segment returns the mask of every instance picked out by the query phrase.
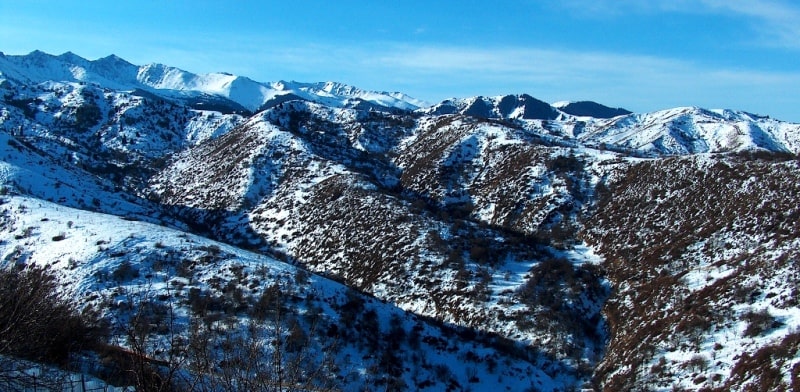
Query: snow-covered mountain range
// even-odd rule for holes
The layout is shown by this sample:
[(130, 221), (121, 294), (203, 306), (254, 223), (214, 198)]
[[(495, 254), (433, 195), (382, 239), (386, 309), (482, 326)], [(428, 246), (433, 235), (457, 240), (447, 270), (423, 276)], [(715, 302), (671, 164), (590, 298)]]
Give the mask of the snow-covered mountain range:
[[(643, 114), (583, 101), (549, 104), (526, 94), (452, 99), (431, 106), (400, 93), (369, 92), (338, 83), (259, 82), (225, 73), (198, 75), (164, 65), (135, 66), (115, 56), (89, 61), (71, 53), (55, 56), (35, 51), (25, 56), (0, 55), (0, 186), (3, 192), (0, 256), (6, 265), (40, 264), (61, 273), (67, 294), (100, 307), (111, 322), (122, 325), (151, 301), (176, 310), (172, 330), (154, 328), (152, 350), (141, 354), (169, 364), (164, 336), (222, 329), (214, 355), (230, 355), (221, 339), (248, 335), (250, 321), (263, 316), (264, 301), (282, 300), (267, 316), (274, 327), (259, 328), (252, 341), (301, 339), (304, 348), (265, 344), (261, 356), (273, 358), (282, 346), (311, 365), (294, 382), (319, 389), (482, 390), (499, 386), (509, 390), (773, 389), (796, 387), (800, 345), (796, 287), (800, 287), (798, 194), (800, 126), (746, 112), (685, 107)], [(226, 367), (193, 368), (197, 353), (183, 351), (180, 382), (225, 388)], [(117, 329), (114, 341), (129, 349), (136, 342)], [(132, 292), (148, 300), (121, 307)]]
[(254, 81), (248, 78), (227, 73), (215, 73), (199, 75), (162, 64), (134, 65), (114, 55), (90, 61), (69, 52), (56, 56), (37, 51), (20, 56), (0, 54), (0, 67), (5, 78), (36, 84), (49, 81), (94, 83), (109, 88), (126, 91), (144, 90), (148, 92), (170, 98), (186, 100), (200, 100), (205, 97), (212, 97), (227, 103), (232, 108), (240, 107), (250, 111), (256, 111), (291, 99), (303, 99), (335, 107), (354, 107), (360, 105), (372, 105), (388, 108), (411, 110), (422, 107), (425, 103), (400, 93), (394, 93), (363, 91), (355, 87), (333, 82), (307, 83), (281, 81), (264, 83)]

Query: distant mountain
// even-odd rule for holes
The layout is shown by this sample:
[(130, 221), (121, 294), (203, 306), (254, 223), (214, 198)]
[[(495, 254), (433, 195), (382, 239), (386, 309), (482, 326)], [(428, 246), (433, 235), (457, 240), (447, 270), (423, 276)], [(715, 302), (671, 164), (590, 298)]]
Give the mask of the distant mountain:
[(462, 99), (454, 98), (420, 110), (423, 113), (435, 115), (459, 113), (470, 116), (482, 118), (503, 119), (534, 119), (549, 120), (558, 118), (560, 113), (550, 105), (526, 94), (520, 95), (510, 95), (494, 97), (477, 97)]
[(551, 105), (526, 94), (491, 97), (476, 97), (463, 99), (453, 98), (427, 108), (420, 109), (421, 112), (431, 114), (452, 114), (457, 113), (484, 118), (500, 119), (553, 120), (570, 116), (604, 119), (630, 114), (633, 112), (620, 108), (611, 108), (591, 101), (567, 102), (562, 102)]
[(92, 61), (87, 60), (70, 52), (55, 56), (38, 51), (20, 56), (0, 55), (0, 67), (5, 78), (18, 80), (25, 83), (40, 83), (46, 81), (78, 82), (93, 83), (117, 90), (145, 90), (160, 96), (199, 102), (216, 100), (218, 105), (225, 100), (251, 111), (255, 111), (280, 101), (282, 96), (289, 96), (336, 107), (353, 107), (365, 103), (381, 108), (412, 110), (422, 107), (425, 103), (400, 93), (373, 92), (334, 82), (310, 83), (284, 82), (260, 83), (247, 78), (226, 73), (196, 74), (162, 64), (134, 65), (114, 55)]
[(631, 114), (608, 119), (587, 121), (585, 126), (572, 128), (577, 138), (594, 145), (622, 147), (629, 150), (668, 155), (681, 154), (759, 150), (797, 154), (800, 150), (800, 138), (798, 132), (800, 125), (783, 122), (739, 111), (723, 110), (708, 110), (692, 107), (684, 107), (642, 114)]
[(524, 94), (493, 97), (476, 97), (461, 99), (450, 99), (429, 107), (418, 109), (418, 113), (433, 116), (458, 114), (474, 118), (496, 120), (519, 120), (521, 126), (533, 129), (543, 129), (548, 137), (566, 143), (574, 143), (599, 148), (632, 152), (648, 155), (667, 155), (712, 152), (727, 152), (749, 150), (760, 150), (796, 153), (800, 152), (800, 140), (797, 135), (800, 125), (788, 123), (744, 112), (728, 110), (709, 110), (691, 107), (677, 108), (649, 113), (634, 114), (624, 109), (614, 109), (592, 102), (560, 103), (553, 106)]
[[(35, 52), (25, 56), (0, 55), (0, 260), (3, 266), (39, 265), (60, 276), (62, 292), (98, 309), (113, 327), (103, 347), (70, 365), (118, 385), (134, 385), (159, 373), (176, 389), (239, 390), (537, 390), (795, 390), (799, 355), (800, 250), (800, 125), (740, 111), (680, 107), (648, 113), (632, 113), (590, 102), (548, 104), (529, 95), (456, 98), (429, 106), (399, 93), (374, 93), (338, 83), (260, 82), (223, 73), (199, 75), (163, 65), (135, 66), (115, 56), (89, 61), (71, 53), (56, 56)], [(141, 374), (124, 365), (139, 359)]]
[(556, 103), (553, 106), (566, 113), (576, 116), (600, 118), (611, 118), (623, 115), (631, 114), (632, 112), (622, 108), (613, 108), (591, 101), (579, 101), (575, 102), (568, 102)]

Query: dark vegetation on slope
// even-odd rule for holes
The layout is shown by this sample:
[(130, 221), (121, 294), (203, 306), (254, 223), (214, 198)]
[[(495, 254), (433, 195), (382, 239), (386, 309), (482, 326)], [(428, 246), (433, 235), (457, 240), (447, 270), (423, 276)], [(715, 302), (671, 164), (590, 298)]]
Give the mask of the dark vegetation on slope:
[[(536, 146), (497, 147), (501, 163), (485, 163), (486, 177), (472, 182), (466, 175), (471, 165), (446, 167), (448, 174), (435, 176), (448, 184), (432, 186), (426, 193), (417, 173), (438, 170), (440, 157), (428, 158), (428, 167), (400, 168), (401, 162), (412, 155), (395, 147), (412, 132), (417, 120), (413, 115), (357, 111), (354, 117), (345, 118), (337, 111), (301, 102), (286, 102), (262, 115), (279, 129), (279, 134), (246, 124), (179, 157), (180, 165), (193, 172), (156, 181), (154, 199), (177, 207), (176, 211), (189, 211), (221, 238), (232, 238), (244, 229), (243, 221), (273, 249), (284, 249), (290, 260), (367, 293), (380, 293), (380, 298), (402, 306), (426, 302), (420, 314), (511, 339), (512, 334), (543, 335), (541, 342), (531, 344), (550, 360), (567, 358), (581, 365), (577, 372), (586, 378), (594, 360), (601, 353), (604, 327), (597, 304), (608, 294), (599, 269), (565, 263), (549, 247), (565, 248), (574, 242), (574, 214), (586, 198), (582, 161), (574, 156), (562, 156)], [(474, 217), (475, 207), (461, 200), (437, 196), (442, 186), (505, 203), (517, 199), (520, 205), (504, 207), (490, 223)], [(527, 172), (531, 165), (540, 165), (556, 173), (540, 180), (546, 185), (554, 181), (564, 185), (561, 196), (543, 200), (528, 200), (536, 191)], [(273, 171), (264, 192), (248, 190), (242, 200), (228, 190), (248, 176), (242, 168), (258, 172), (268, 165)], [(513, 275), (517, 263), (529, 265), (531, 279), (542, 287), (530, 285), (520, 290), (491, 290), (491, 286)], [(432, 129), (440, 134), (425, 135), (415, 146), (424, 152), (426, 140), (459, 144), (457, 137), (477, 130), (481, 120), (450, 135), (447, 130)], [(241, 220), (205, 219), (202, 206), (213, 205), (212, 214), (246, 214)], [(303, 142), (301, 150), (295, 144), (259, 150), (273, 140), (284, 140), (286, 133)], [(347, 169), (319, 180), (314, 175), (335, 163)], [(561, 281), (545, 271), (551, 258), (567, 276)], [(201, 187), (186, 187), (195, 178), (211, 180)], [(556, 279), (546, 286), (541, 275)], [(260, 157), (267, 157), (271, 163), (262, 166)], [(532, 224), (528, 214), (535, 216), (538, 223)], [(515, 188), (500, 187), (514, 181)], [(293, 211), (280, 219), (281, 211)], [(189, 199), (193, 204), (180, 208)], [(296, 195), (301, 186), (303, 197)]]
[[(403, 151), (390, 151), (389, 156), (397, 155), (392, 164), (384, 153), (393, 143), (378, 145), (369, 141), (398, 139), (407, 133), (409, 118), (371, 112), (361, 123), (329, 126), (315, 113), (290, 114), (288, 129), (304, 138), (313, 138), (316, 155), (343, 163), (358, 175), (334, 175), (316, 184), (300, 204), (290, 204), (291, 194), (283, 194), (254, 209), (252, 221), (268, 239), (274, 230), (289, 231), (271, 240), (277, 245), (289, 242), (292, 256), (315, 271), (333, 276), (352, 286), (371, 292), (378, 288), (385, 293), (381, 298), (402, 304), (431, 298), (426, 314), (474, 327), (505, 324), (514, 319), (521, 330), (534, 331), (546, 328), (561, 331), (561, 335), (548, 351), (571, 357), (580, 357), (584, 349), (597, 350), (600, 324), (596, 312), (571, 305), (531, 303), (523, 309), (510, 312), (503, 309), (521, 300), (515, 292), (492, 293), (489, 288), (510, 263), (533, 262), (550, 258), (548, 245), (568, 246), (573, 215), (579, 204), (560, 200), (530, 201), (531, 179), (525, 172), (532, 165), (543, 165), (553, 169), (559, 182), (564, 180), (567, 198), (581, 200), (585, 197), (580, 189), (582, 163), (575, 157), (563, 156), (550, 157), (550, 151), (535, 146), (512, 148), (498, 147), (498, 162), (481, 164), (487, 177), (471, 182), (477, 141), (462, 144), (460, 140), (479, 128), (481, 120), (457, 129), (447, 127), (454, 119), (437, 124)], [(605, 293), (598, 271), (577, 271), (578, 275), (590, 277), (594, 281), (570, 280), (569, 290), (557, 284), (547, 289), (562, 304), (583, 303), (569, 298), (585, 296), (588, 302), (601, 301)], [(501, 210), (493, 222), (483, 222), (473, 216), (475, 208), (469, 201), (469, 196), (490, 198), (500, 203), (516, 201), (522, 205)], [(269, 211), (293, 210), (297, 213), (281, 221), (266, 217)], [(540, 225), (533, 225), (525, 214), (543, 214), (537, 204), (553, 211), (538, 217)], [(355, 138), (376, 153), (368, 154), (350, 147)], [(578, 314), (583, 317), (542, 318), (548, 312)], [(482, 304), (498, 298), (504, 305), (482, 310)], [(400, 170), (393, 165), (405, 165), (406, 160), (414, 163)], [(526, 151), (538, 158), (526, 160)], [(447, 159), (455, 163), (445, 166), (440, 162)], [(520, 222), (518, 227), (506, 222)], [(379, 132), (383, 137), (369, 136)], [(418, 151), (426, 156), (414, 156)]]

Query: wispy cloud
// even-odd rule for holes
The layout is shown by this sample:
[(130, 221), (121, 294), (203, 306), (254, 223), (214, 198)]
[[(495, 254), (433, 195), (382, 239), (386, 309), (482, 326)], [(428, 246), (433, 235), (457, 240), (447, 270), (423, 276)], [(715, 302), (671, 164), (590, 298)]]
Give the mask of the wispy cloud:
[(800, 6), (782, 1), (760, 1), (756, 2), (744, 0), (701, 0), (705, 6), (713, 10), (732, 13), (745, 16), (751, 19), (750, 25), (762, 35), (761, 43), (770, 46), (776, 46), (794, 49), (800, 49)]
[(691, 10), (693, 4), (697, 9), (698, 0), (649, 0), (645, 1), (637, 0), (563, 0), (552, 5), (568, 9), (572, 12), (584, 17), (589, 17), (602, 18), (610, 16), (616, 16), (635, 13), (651, 13), (669, 11), (684, 11)]
[(425, 73), (454, 73), (461, 72), (491, 75), (506, 75), (531, 80), (549, 80), (555, 78), (578, 77), (582, 74), (604, 73), (608, 76), (624, 77), (634, 67), (654, 73), (662, 69), (672, 69), (684, 67), (684, 63), (666, 59), (644, 56), (619, 55), (606, 53), (522, 48), (483, 48), (447, 46), (397, 46), (372, 59), (375, 63), (387, 67), (393, 67)]

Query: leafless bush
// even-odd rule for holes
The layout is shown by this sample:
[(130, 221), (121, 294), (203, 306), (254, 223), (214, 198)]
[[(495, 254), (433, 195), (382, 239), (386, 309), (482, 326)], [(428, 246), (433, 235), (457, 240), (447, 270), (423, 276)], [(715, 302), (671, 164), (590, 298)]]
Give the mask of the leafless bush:
[(0, 346), (0, 357), (5, 358), (3, 367), (0, 371), (0, 377), (13, 376), (18, 368), (16, 358), (45, 363), (66, 366), (71, 353), (94, 347), (97, 343), (103, 341), (107, 331), (98, 315), (91, 309), (81, 310), (76, 303), (59, 292), (59, 283), (57, 277), (47, 269), (31, 266), (23, 268), (15, 268), (0, 270)]
[(767, 309), (763, 309), (758, 311), (749, 311), (742, 316), (742, 320), (749, 322), (743, 334), (748, 337), (752, 337), (760, 335), (764, 332), (780, 325), (780, 323), (771, 315)]

